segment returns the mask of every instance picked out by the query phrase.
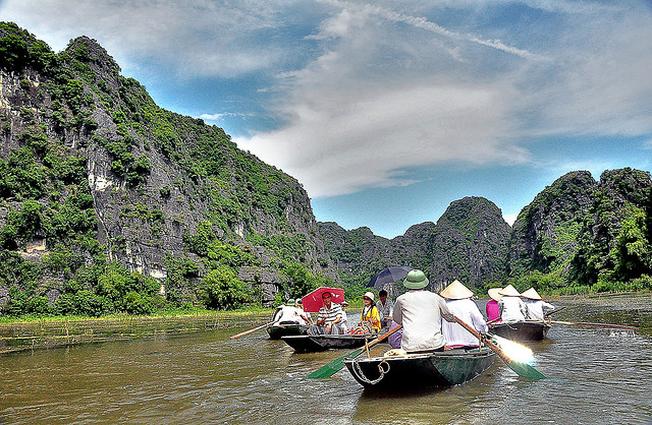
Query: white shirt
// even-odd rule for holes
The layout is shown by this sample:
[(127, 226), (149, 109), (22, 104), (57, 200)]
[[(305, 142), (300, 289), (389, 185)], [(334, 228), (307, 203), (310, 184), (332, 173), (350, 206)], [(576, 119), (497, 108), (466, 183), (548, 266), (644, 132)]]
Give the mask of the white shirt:
[(404, 327), (401, 342), (401, 349), (410, 352), (437, 349), (446, 344), (441, 332), (442, 316), (452, 321), (452, 317), (443, 298), (432, 292), (424, 290), (410, 290), (404, 294), (398, 297), (394, 306), (393, 320)]
[(384, 305), (380, 299), (376, 304), (376, 305), (381, 316), (381, 320), (388, 319), (388, 320), (392, 318), (394, 306), (392, 302), (388, 299), (387, 299), (385, 304)]
[(554, 310), (554, 306), (548, 303), (541, 300), (534, 300), (526, 299), (524, 301), (527, 307), (527, 319), (532, 320), (536, 320), (543, 321), (545, 317), (544, 316), (544, 309)]
[(301, 316), (306, 314), (302, 310), (292, 306), (283, 306), (276, 314), (275, 323), (279, 324), (283, 322), (290, 322), (297, 323), (302, 325), (306, 325), (307, 321)]
[(499, 301), (499, 305), (501, 312), (501, 318), (502, 322), (512, 322), (521, 321), (525, 320), (527, 313), (527, 308), (523, 301), (522, 301), (520, 297), (510, 296), (505, 296)]
[[(447, 300), (446, 304), (450, 312), (457, 317), (480, 332), (486, 332), (488, 329), (485, 320), (477, 306), (471, 299), (461, 299), (459, 300)], [(473, 335), (457, 323), (442, 320), (442, 332), (447, 345), (479, 346), (479, 340)]]

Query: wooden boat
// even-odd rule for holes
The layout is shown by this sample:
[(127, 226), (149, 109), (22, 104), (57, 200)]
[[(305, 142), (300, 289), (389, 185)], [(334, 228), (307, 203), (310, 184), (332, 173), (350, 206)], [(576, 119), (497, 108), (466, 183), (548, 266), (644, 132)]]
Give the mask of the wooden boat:
[(361, 347), (365, 344), (365, 339), (370, 341), (374, 339), (374, 336), (348, 335), (300, 335), (296, 336), (285, 336), (280, 338), (297, 352), (302, 353), (324, 351), (331, 349), (353, 349)]
[(522, 341), (530, 341), (543, 340), (551, 327), (548, 323), (541, 321), (528, 320), (524, 321), (507, 323), (499, 323), (491, 324), (489, 328), (490, 332), (497, 335), (511, 340)]
[(283, 336), (300, 335), (306, 334), (308, 326), (293, 322), (285, 322), (280, 324), (274, 324), (266, 328), (269, 335), (270, 339), (281, 339)]
[(492, 365), (496, 354), (487, 347), (473, 349), (457, 349), (446, 351), (415, 353), (397, 357), (384, 357), (345, 359), (344, 363), (351, 375), (362, 385), (366, 388), (383, 389), (381, 388), (401, 389), (418, 387), (433, 388), (447, 387), (463, 383), (476, 377)]

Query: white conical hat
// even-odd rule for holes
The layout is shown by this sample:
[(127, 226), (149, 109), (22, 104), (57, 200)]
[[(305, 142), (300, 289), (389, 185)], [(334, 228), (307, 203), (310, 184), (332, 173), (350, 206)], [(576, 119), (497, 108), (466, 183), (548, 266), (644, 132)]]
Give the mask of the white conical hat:
[(511, 284), (509, 285), (499, 291), (500, 294), (504, 296), (516, 296), (516, 297), (520, 296), (520, 294)]
[(473, 296), (473, 292), (467, 288), (460, 282), (456, 279), (443, 290), (439, 293), (442, 297), (453, 300), (464, 299), (469, 298)]
[(492, 288), (488, 290), (488, 294), (490, 298), (496, 301), (500, 301), (500, 299), (502, 298), (502, 294), (501, 296), (500, 291), (502, 291), (502, 288)]
[(541, 296), (540, 296), (534, 288), (531, 288), (521, 294), (521, 296), (529, 299), (536, 300), (542, 300)]

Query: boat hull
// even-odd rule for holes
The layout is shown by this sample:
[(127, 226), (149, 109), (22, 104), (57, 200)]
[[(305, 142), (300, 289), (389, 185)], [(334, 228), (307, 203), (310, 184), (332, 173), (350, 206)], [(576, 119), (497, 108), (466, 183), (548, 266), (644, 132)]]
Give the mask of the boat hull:
[(547, 333), (551, 326), (545, 322), (537, 321), (521, 321), (523, 322), (505, 323), (501, 323), (490, 325), (490, 332), (494, 334), (511, 340), (524, 341), (533, 341), (542, 340), (546, 337)]
[(276, 340), (280, 339), (284, 336), (301, 335), (306, 334), (308, 327), (297, 323), (291, 323), (287, 324), (283, 324), (273, 325), (266, 328), (270, 338)]
[(296, 336), (285, 336), (280, 338), (297, 352), (301, 353), (325, 351), (331, 349), (353, 349), (361, 347), (365, 344), (365, 339), (372, 341), (373, 337), (369, 337), (349, 335), (300, 335)]
[[(481, 349), (458, 349), (447, 351), (412, 354), (398, 357), (385, 357), (346, 359), (344, 363), (348, 370), (358, 383), (367, 388), (381, 389), (386, 388), (396, 389), (421, 387), (432, 388), (444, 388), (463, 383), (476, 377), (493, 364), (496, 354), (487, 348)], [(382, 364), (382, 373), (379, 368)]]

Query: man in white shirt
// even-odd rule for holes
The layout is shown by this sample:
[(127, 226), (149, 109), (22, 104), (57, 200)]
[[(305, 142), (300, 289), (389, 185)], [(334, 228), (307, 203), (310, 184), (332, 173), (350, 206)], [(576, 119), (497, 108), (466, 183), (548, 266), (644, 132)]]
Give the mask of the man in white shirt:
[[(488, 329), (486, 322), (476, 304), (472, 300), (473, 293), (460, 282), (455, 280), (439, 293), (446, 300), (446, 304), (450, 312), (467, 324), (472, 325), (479, 333), (486, 333)], [(473, 347), (479, 347), (479, 340), (472, 334), (457, 323), (442, 321), (442, 333), (446, 341), (447, 348)]]
[(524, 321), (527, 315), (527, 308), (526, 306), (520, 297), (520, 293), (511, 285), (509, 285), (499, 291), (499, 294), (503, 296), (499, 302), (499, 306), (501, 313), (501, 318), (502, 322), (511, 322)]
[(526, 305), (527, 309), (527, 319), (530, 320), (544, 321), (545, 317), (544, 310), (549, 310), (551, 311), (555, 309), (553, 305), (543, 301), (541, 297), (538, 293), (534, 288), (531, 288), (521, 294), (521, 296)]
[(391, 324), (394, 306), (392, 302), (387, 298), (388, 294), (386, 290), (381, 290), (379, 293), (379, 301), (375, 303), (377, 307), (381, 316), (381, 325), (383, 329), (389, 328)]
[(413, 270), (408, 273), (403, 283), (409, 291), (398, 297), (394, 306), (393, 317), (394, 322), (403, 326), (403, 332), (401, 340), (401, 349), (408, 352), (443, 350), (445, 343), (441, 330), (442, 317), (448, 321), (454, 321), (454, 317), (448, 309), (444, 300), (437, 294), (424, 290), (430, 282), (421, 270)]
[(275, 314), (274, 319), (274, 325), (283, 324), (297, 323), (303, 325), (307, 325), (308, 323), (307, 317), (303, 310), (296, 307), (295, 299), (290, 299), (287, 303), (279, 308)]

